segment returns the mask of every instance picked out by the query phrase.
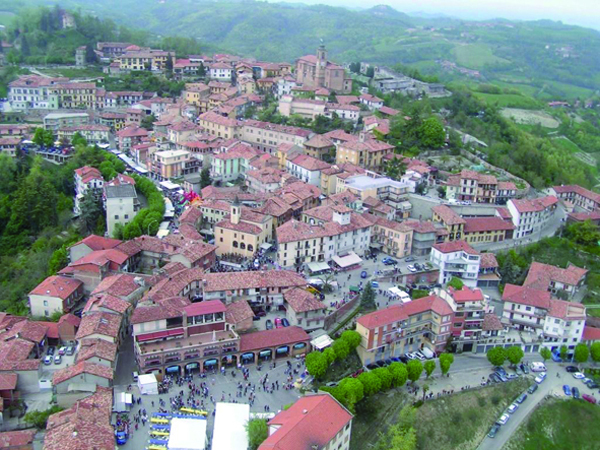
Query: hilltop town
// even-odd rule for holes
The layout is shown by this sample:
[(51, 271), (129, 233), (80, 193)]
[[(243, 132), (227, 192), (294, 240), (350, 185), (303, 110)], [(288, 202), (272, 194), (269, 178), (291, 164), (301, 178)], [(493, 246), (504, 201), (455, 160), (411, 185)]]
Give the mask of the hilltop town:
[[(594, 317), (598, 267), (580, 254), (599, 244), (600, 195), (579, 185), (532, 186), (525, 178), (490, 163), (484, 153), (487, 143), (448, 125), (444, 108), (419, 117), (389, 106), (389, 98), (400, 96), (416, 103), (424, 99), (449, 99), (455, 94), (442, 84), (420, 81), (384, 66), (363, 63), (351, 68), (330, 60), (325, 44), (291, 64), (220, 54), (176, 56), (173, 52), (124, 42), (97, 42), (91, 52), (107, 78), (144, 74), (184, 83), (177, 96), (143, 90), (107, 90), (102, 81), (28, 72), (11, 81), (1, 110), (10, 120), (0, 124), (0, 149), (6, 161), (68, 171), (69, 226), (78, 227), (77, 240), (63, 244), (56, 268), (23, 298), (26, 314), (0, 313), (0, 391), (3, 416), (0, 447), (91, 450), (126, 449), (339, 449), (390, 448), (393, 438), (433, 449), (414, 419), (400, 428), (363, 406), (386, 391), (406, 414), (419, 414), (428, 404), (480, 393), (487, 410), (467, 448), (493, 448), (508, 441), (546, 395), (563, 395), (559, 374), (577, 373), (577, 395), (595, 405), (598, 386), (592, 364), (600, 359), (600, 321)], [(76, 67), (90, 66), (90, 48), (76, 49)], [(47, 414), (41, 425), (21, 418), (26, 411)], [(544, 253), (554, 245), (566, 253)], [(64, 13), (63, 26), (69, 28), (69, 13)], [(381, 434), (369, 433), (368, 422)], [(370, 85), (359, 82), (369, 73)], [(410, 151), (401, 150), (412, 139)]]

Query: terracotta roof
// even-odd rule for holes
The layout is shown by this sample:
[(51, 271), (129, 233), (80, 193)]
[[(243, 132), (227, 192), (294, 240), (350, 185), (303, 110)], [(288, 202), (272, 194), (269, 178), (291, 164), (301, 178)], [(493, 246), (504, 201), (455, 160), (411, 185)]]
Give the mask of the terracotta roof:
[(361, 316), (356, 322), (368, 329), (372, 329), (396, 322), (406, 320), (413, 315), (422, 313), (426, 311), (432, 310), (441, 315), (448, 315), (453, 313), (452, 309), (448, 303), (436, 295), (431, 295), (400, 305), (396, 305)]
[(232, 324), (237, 324), (254, 316), (254, 313), (246, 300), (239, 300), (227, 305), (226, 314), (226, 322)]
[(465, 223), (464, 232), (467, 233), (486, 232), (495, 231), (509, 231), (515, 228), (513, 224), (498, 217), (492, 216), (494, 217), (476, 217), (464, 219)]
[(584, 327), (582, 340), (585, 341), (595, 341), (600, 340), (600, 328), (591, 327), (586, 325), (585, 327)]
[(133, 306), (128, 302), (108, 293), (101, 293), (99, 294), (91, 295), (88, 300), (83, 310), (84, 313), (102, 310), (99, 308), (107, 309), (123, 315)]
[(200, 115), (198, 118), (199, 121), (204, 121), (228, 127), (237, 127), (238, 125), (237, 120), (225, 117), (212, 111), (208, 111)]
[(60, 276), (51, 276), (47, 278), (29, 293), (29, 295), (35, 295), (55, 297), (65, 300), (72, 294), (84, 284), (79, 280), (72, 278)]
[(4, 432), (0, 433), (0, 449), (5, 449), (7, 450), (14, 449), (18, 450), (20, 448), (24, 449), (32, 446), (37, 430), (33, 429), (26, 430)]
[(353, 416), (329, 394), (301, 396), (288, 410), (283, 410), (267, 423), (271, 427), (277, 427), (275, 431), (259, 446), (258, 450), (305, 450), (313, 448), (325, 448), (340, 431), (351, 421)]
[(512, 216), (510, 212), (507, 208), (501, 207), (500, 208), (496, 208), (496, 210), (499, 216), (500, 217), (504, 220), (512, 220)]
[(465, 241), (460, 240), (458, 241), (447, 242), (441, 243), (437, 243), (433, 245), (433, 248), (443, 253), (450, 253), (462, 251), (469, 254), (476, 255), (481, 254), (475, 250)]
[(16, 389), (18, 376), (16, 373), (0, 373), (0, 391), (7, 390), (12, 390)]
[(75, 339), (79, 340), (91, 335), (96, 334), (102, 335), (116, 339), (117, 338), (121, 327), (122, 317), (120, 314), (114, 314), (106, 312), (91, 312), (83, 317)]
[(304, 289), (296, 287), (284, 291), (284, 299), (293, 310), (297, 313), (312, 311), (326, 310), (326, 305), (315, 297), (315, 295)]
[(274, 217), (280, 217), (292, 210), (292, 208), (284, 199), (277, 197), (272, 197), (265, 202), (263, 206), (257, 209), (262, 213), (270, 215)]
[(436, 233), (437, 229), (433, 223), (429, 221), (413, 220), (408, 220), (403, 222), (407, 226), (413, 229), (417, 233)]
[(549, 289), (551, 282), (557, 282), (573, 286), (578, 285), (589, 271), (570, 264), (566, 269), (533, 261), (531, 265), (527, 276), (523, 284), (524, 285), (536, 289), (545, 290)]
[(184, 307), (192, 303), (185, 297), (172, 297), (162, 301), (158, 304), (144, 305), (139, 304), (134, 311), (130, 323), (135, 324), (149, 322), (170, 318), (181, 317)]
[(504, 181), (499, 181), (498, 184), (497, 189), (500, 190), (517, 190), (517, 189), (516, 185), (512, 182)]
[(112, 380), (113, 378), (113, 369), (101, 364), (82, 361), (72, 365), (55, 371), (53, 376), (52, 383), (55, 386), (63, 382), (71, 379), (84, 373)]
[(87, 183), (92, 180), (104, 180), (99, 170), (93, 167), (85, 166), (74, 170), (75, 172), (81, 179), (83, 183)]
[(6, 331), (0, 334), (0, 340), (6, 341), (14, 338), (15, 337), (27, 340), (37, 344), (41, 343), (45, 338), (49, 327), (41, 322), (36, 322), (26, 319), (27, 320), (22, 320), (16, 323)]
[(135, 125), (131, 125), (121, 130), (116, 133), (119, 138), (136, 137), (143, 137), (148, 136), (149, 133), (146, 129), (139, 127)]
[(565, 301), (563, 300), (551, 299), (550, 303), (550, 307), (548, 313), (549, 316), (559, 318), (563, 320), (585, 320), (586, 316), (586, 309), (584, 305), (577, 303)]
[(36, 322), (47, 328), (46, 332), (46, 336), (50, 339), (58, 339), (60, 338), (59, 331), (59, 325), (57, 322), (37, 321)]
[(504, 328), (499, 317), (492, 313), (486, 313), (484, 317), (482, 324), (482, 331), (496, 331), (503, 330)]
[(130, 295), (138, 289), (140, 289), (140, 285), (135, 281), (135, 277), (129, 274), (121, 273), (122, 274), (112, 275), (104, 278), (91, 293), (93, 295), (104, 293), (119, 297), (126, 297)]
[(575, 194), (598, 203), (600, 203), (600, 194), (594, 192), (582, 187), (578, 185), (563, 185), (561, 186), (554, 186), (553, 189), (557, 194)]
[(311, 136), (313, 132), (310, 130), (302, 128), (265, 122), (250, 119), (243, 122), (243, 127), (250, 127), (262, 129), (270, 131), (278, 132), (307, 138)]
[(546, 290), (533, 289), (525, 286), (519, 286), (506, 283), (502, 297), (502, 301), (532, 306), (542, 309), (548, 310), (550, 307), (551, 294)]
[(490, 252), (486, 252), (481, 254), (480, 263), (480, 269), (496, 268), (499, 267), (495, 254)]
[(301, 328), (296, 326), (291, 326), (289, 327), (277, 328), (270, 330), (266, 330), (240, 335), (240, 352), (258, 350), (292, 344), (300, 342), (305, 342), (310, 340), (310, 336)]
[(304, 147), (325, 148), (334, 147), (334, 144), (330, 139), (323, 135), (317, 134), (304, 143)]
[(463, 286), (462, 290), (456, 290), (451, 287), (448, 289), (454, 300), (458, 303), (472, 302), (479, 301), (483, 301), (484, 297), (482, 291), (476, 288), (472, 289), (467, 286)]
[(568, 212), (568, 217), (573, 220), (580, 222), (583, 222), (587, 220), (596, 221), (600, 220), (600, 211), (595, 211), (593, 212), (569, 213)]
[(294, 271), (280, 270), (269, 270), (267, 271), (253, 271), (239, 272), (217, 273), (207, 273), (205, 276), (204, 292), (209, 292), (232, 291), (242, 289), (271, 288), (287, 288), (299, 286), (306, 286), (306, 280)]
[(321, 225), (312, 225), (305, 222), (301, 222), (294, 220), (289, 221), (280, 226), (276, 230), (278, 244), (318, 238), (334, 236), (360, 229), (372, 227), (372, 225), (368, 218), (356, 213), (350, 213), (350, 223), (346, 225), (342, 225), (327, 217), (323, 218), (324, 214), (333, 214), (333, 210), (330, 207), (326, 206), (310, 210), (304, 212), (309, 217), (316, 217), (321, 220), (326, 221)]
[(95, 357), (109, 361), (115, 362), (118, 348), (117, 344), (101, 339), (83, 339), (81, 342), (81, 347), (77, 354), (77, 362), (81, 362), (89, 359)]
[(277, 184), (281, 182), (281, 178), (283, 171), (274, 168), (267, 167), (257, 170), (250, 170), (246, 172), (246, 178), (251, 178), (265, 184)]
[(371, 216), (373, 221), (374, 225), (384, 228), (396, 231), (402, 233), (410, 233), (414, 230), (405, 223), (398, 222), (389, 220), (378, 216), (374, 216), (370, 214), (366, 214), (365, 217)]
[(449, 225), (454, 225), (465, 224), (466, 220), (462, 218), (453, 210), (449, 207), (445, 205), (437, 205), (432, 208), (432, 211), (440, 217), (444, 224)]
[(559, 200), (553, 196), (547, 196), (542, 198), (532, 199), (516, 199), (510, 200), (513, 204), (519, 213), (540, 212), (551, 206), (556, 204)]
[(15, 338), (10, 340), (0, 342), (0, 354), (2, 355), (2, 359), (0, 359), (0, 371), (30, 371), (28, 370), (36, 371), (38, 370), (42, 360), (36, 359), (28, 359), (36, 344), (30, 341), (19, 338)]
[(70, 313), (64, 315), (60, 317), (58, 324), (61, 325), (61, 324), (66, 322), (75, 327), (79, 327), (81, 320), (82, 319)]
[(215, 232), (217, 228), (223, 228), (232, 230), (237, 231), (243, 233), (254, 235), (258, 235), (262, 232), (261, 228), (255, 225), (249, 223), (243, 222), (238, 222), (236, 225), (229, 220), (223, 220), (215, 224)]
[[(135, 180), (131, 177), (124, 174), (116, 174), (118, 175), (107, 183), (110, 186), (119, 186), (125, 184), (136, 185)], [(115, 246), (117, 245), (119, 244), (115, 244)]]
[(102, 266), (110, 262), (116, 263), (118, 265), (125, 263), (129, 257), (127, 254), (121, 251), (117, 248), (113, 248), (111, 249), (94, 251), (81, 258), (70, 264), (70, 266), (73, 266), (89, 264)]
[(400, 111), (397, 110), (386, 106), (382, 106), (379, 110), (380, 113), (392, 116), (399, 114)]
[(331, 167), (331, 165), (324, 161), (320, 160), (308, 155), (299, 155), (290, 161), (290, 162), (295, 165), (299, 166), (309, 171), (319, 171), (327, 169)]

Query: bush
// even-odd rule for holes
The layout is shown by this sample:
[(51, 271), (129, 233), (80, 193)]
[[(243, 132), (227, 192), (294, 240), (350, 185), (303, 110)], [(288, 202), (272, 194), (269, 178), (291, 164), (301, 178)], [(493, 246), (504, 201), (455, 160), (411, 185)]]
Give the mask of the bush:
[(496, 394), (492, 396), (491, 399), (492, 404), (496, 406), (500, 403), (501, 399), (502, 398), (498, 395)]

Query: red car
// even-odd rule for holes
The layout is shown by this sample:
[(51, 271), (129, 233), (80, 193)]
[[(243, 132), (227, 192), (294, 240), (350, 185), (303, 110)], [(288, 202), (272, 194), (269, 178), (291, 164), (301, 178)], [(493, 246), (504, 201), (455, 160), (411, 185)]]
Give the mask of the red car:
[(282, 328), (283, 326), (282, 319), (278, 317), (274, 319), (275, 327), (278, 328)]
[(592, 404), (596, 404), (597, 402), (597, 400), (593, 396), (586, 394), (582, 394), (582, 399), (583, 399), (588, 402)]

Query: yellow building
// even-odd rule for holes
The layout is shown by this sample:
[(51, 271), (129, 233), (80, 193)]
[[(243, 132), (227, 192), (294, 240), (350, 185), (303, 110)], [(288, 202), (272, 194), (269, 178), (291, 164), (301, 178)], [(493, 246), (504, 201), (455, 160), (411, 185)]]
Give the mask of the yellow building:
[(438, 205), (432, 208), (433, 218), (433, 222), (441, 223), (445, 227), (448, 232), (446, 239), (448, 241), (460, 240), (464, 239), (464, 236), (466, 220), (461, 217), (449, 207), (445, 205)]
[(206, 84), (202, 83), (186, 83), (185, 87), (184, 96), (186, 104), (192, 105), (198, 107), (200, 112), (206, 112), (208, 109), (208, 100), (210, 93), (210, 88)]
[(53, 92), (57, 94), (60, 107), (66, 109), (96, 109), (97, 105), (97, 101), (96, 97), (97, 89), (95, 83), (67, 83), (65, 84), (58, 85), (54, 88)]
[(238, 122), (234, 119), (224, 117), (212, 111), (209, 111), (202, 114), (198, 117), (199, 125), (205, 129), (209, 134), (226, 139), (231, 139), (238, 138), (238, 129), (239, 131)]
[(394, 152), (394, 146), (365, 136), (362, 132), (357, 140), (348, 141), (339, 144), (336, 154), (336, 160), (337, 164), (350, 163), (367, 169), (374, 170), (380, 169), (383, 165), (385, 156)]
[(149, 69), (153, 70), (165, 70), (167, 59), (170, 58), (175, 65), (175, 55), (169, 52), (160, 50), (146, 49), (145, 50), (133, 51), (128, 51), (117, 60), (120, 64), (120, 70), (126, 70), (141, 71)]
[(273, 220), (271, 216), (258, 213), (242, 207), (237, 200), (231, 206), (230, 215), (214, 225), (216, 252), (218, 256), (230, 254), (238, 255), (247, 258), (252, 258), (257, 250), (259, 249), (261, 244), (272, 242), (273, 230)]
[(287, 166), (287, 161), (295, 158), (296, 156), (304, 154), (304, 149), (300, 146), (288, 143), (282, 143), (277, 147), (276, 154), (278, 161), (278, 167), (282, 170), (286, 170)]
[(190, 152), (183, 150), (167, 150), (165, 151), (158, 151), (153, 153), (147, 164), (150, 172), (159, 179), (169, 179), (174, 177), (178, 177), (183, 175), (186, 164), (186, 162), (190, 160)]
[(499, 217), (493, 216), (491, 217), (480, 217), (466, 218), (464, 228), (464, 240), (470, 244), (475, 245), (485, 243), (501, 242), (507, 239), (511, 239), (515, 228), (512, 222), (503, 220)]
[(411, 255), (413, 229), (402, 223), (389, 220), (385, 218), (372, 215), (369, 219), (373, 221), (373, 227), (371, 233), (371, 244), (380, 245), (383, 252), (389, 255), (400, 258)]

